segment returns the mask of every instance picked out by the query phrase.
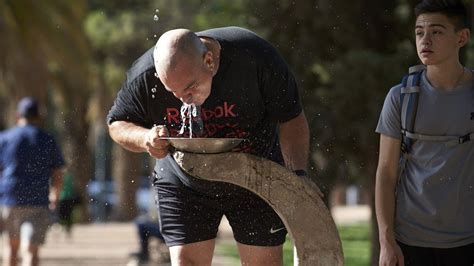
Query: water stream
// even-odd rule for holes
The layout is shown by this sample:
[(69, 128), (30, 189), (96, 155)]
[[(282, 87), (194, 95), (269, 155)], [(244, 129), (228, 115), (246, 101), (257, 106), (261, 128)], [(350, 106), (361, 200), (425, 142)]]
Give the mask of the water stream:
[(201, 107), (194, 104), (190, 104), (184, 103), (183, 104), (180, 111), (181, 115), (181, 119), (182, 123), (181, 128), (179, 132), (179, 135), (183, 135), (185, 132), (187, 126), (189, 130), (189, 138), (193, 138), (193, 124), (195, 124), (195, 134), (201, 134), (203, 129), (202, 126), (201, 111)]

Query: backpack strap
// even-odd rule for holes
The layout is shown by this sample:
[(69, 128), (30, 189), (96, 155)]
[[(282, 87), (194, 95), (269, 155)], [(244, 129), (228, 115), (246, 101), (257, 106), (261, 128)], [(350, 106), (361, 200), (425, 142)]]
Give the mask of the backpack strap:
[[(469, 141), (474, 141), (474, 133), (469, 133), (463, 136), (435, 136), (415, 133), (414, 128), (420, 90), (420, 84), (422, 73), (426, 68), (424, 65), (419, 65), (409, 68), (409, 74), (402, 79), (402, 83), (400, 96), (401, 110), (401, 132), (402, 136), (401, 147), (401, 152), (402, 152), (399, 164), (398, 173), (399, 181), (404, 172), (411, 148), (414, 140), (420, 140), (440, 142), (444, 142), (446, 146), (453, 146), (465, 143)], [(471, 88), (472, 108), (471, 117), (474, 116), (474, 80)]]
[(461, 136), (447, 136), (449, 135), (438, 136), (419, 134), (406, 131), (405, 134), (406, 138), (410, 139), (411, 140), (421, 140), (437, 142), (445, 142), (446, 147), (447, 146), (454, 146), (460, 144), (462, 144), (469, 141), (474, 140), (474, 133), (469, 133), (465, 135)]
[[(444, 142), (448, 146), (452, 146), (464, 143), (473, 140), (474, 142), (474, 133), (469, 133), (463, 136), (435, 136), (415, 133), (414, 128), (420, 90), (420, 84), (422, 73), (426, 68), (424, 65), (417, 65), (409, 68), (409, 74), (403, 78), (400, 96), (401, 108), (401, 126), (402, 140), (401, 149), (402, 153), (409, 153), (414, 140), (420, 140), (440, 142)], [(474, 84), (471, 87), (472, 109), (474, 112)]]
[(418, 103), (420, 88), (420, 84), (422, 73), (426, 68), (424, 65), (417, 65), (409, 68), (409, 74), (403, 77), (400, 96), (401, 110), (401, 128), (402, 140), (401, 149), (402, 153), (408, 153), (410, 150), (414, 139), (410, 137), (413, 136)]

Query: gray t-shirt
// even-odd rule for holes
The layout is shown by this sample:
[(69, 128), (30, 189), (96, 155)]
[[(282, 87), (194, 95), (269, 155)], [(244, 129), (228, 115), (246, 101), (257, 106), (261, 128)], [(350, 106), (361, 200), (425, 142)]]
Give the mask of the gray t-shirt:
[[(424, 247), (451, 248), (474, 243), (474, 141), (469, 141), (463, 144), (449, 146), (442, 142), (433, 142), (416, 140), (413, 144), (405, 169), (397, 186), (396, 200), (395, 233), (396, 239), (405, 244)], [(474, 112), (474, 100), (471, 89), (473, 81), (461, 84), (451, 92), (443, 92), (433, 87), (428, 81), (424, 72), (422, 76), (421, 87), (414, 132), (429, 135), (440, 135), (461, 136), (474, 132), (474, 120), (471, 120), (471, 112)], [(400, 84), (391, 89), (386, 98), (377, 127), (375, 132), (401, 140), (400, 103)]]

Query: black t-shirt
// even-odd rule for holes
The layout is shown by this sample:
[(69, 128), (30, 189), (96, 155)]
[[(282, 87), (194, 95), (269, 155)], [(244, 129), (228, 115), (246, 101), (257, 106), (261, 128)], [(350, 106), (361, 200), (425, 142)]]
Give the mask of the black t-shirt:
[[(279, 123), (288, 121), (300, 114), (302, 110), (296, 82), (286, 63), (273, 46), (249, 30), (236, 27), (226, 27), (207, 30), (195, 33), (201, 37), (208, 37), (216, 39), (221, 44), (220, 64), (217, 74), (213, 77), (211, 93), (201, 107), (201, 112), (205, 130), (204, 137), (211, 137), (244, 138), (248, 140), (239, 145), (234, 151), (246, 152), (281, 163), (283, 162), (279, 144), (277, 129)], [(176, 136), (181, 126), (180, 109), (183, 103), (167, 91), (156, 76), (153, 58), (153, 47), (136, 61), (127, 73), (127, 78), (118, 94), (114, 104), (108, 115), (107, 120), (109, 124), (115, 121), (126, 121), (133, 122), (146, 128), (150, 128), (154, 125), (166, 125), (170, 132), (171, 136)]]

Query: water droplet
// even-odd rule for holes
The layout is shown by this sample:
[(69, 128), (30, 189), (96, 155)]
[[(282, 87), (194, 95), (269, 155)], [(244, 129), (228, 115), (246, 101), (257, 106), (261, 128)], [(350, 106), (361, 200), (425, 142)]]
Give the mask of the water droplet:
[(158, 35), (154, 34), (154, 38), (158, 37), (156, 36)]
[(155, 95), (153, 93), (152, 98), (155, 98)]
[(164, 171), (164, 168), (160, 168), (160, 171)]
[(159, 9), (157, 9), (156, 8), (155, 13), (159, 13)]
[(134, 183), (135, 181), (136, 180), (131, 180), (131, 183)]
[(158, 74), (156, 72), (154, 73), (155, 77), (159, 78), (158, 77)]
[(153, 19), (155, 20), (153, 21), (158, 21), (159, 19), (158, 15), (154, 15)]
[(157, 91), (157, 89), (155, 87), (151, 89), (152, 93), (156, 93)]

